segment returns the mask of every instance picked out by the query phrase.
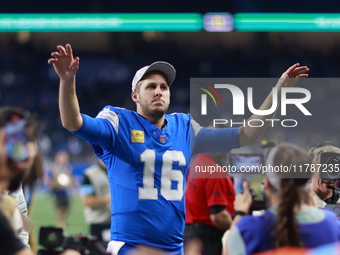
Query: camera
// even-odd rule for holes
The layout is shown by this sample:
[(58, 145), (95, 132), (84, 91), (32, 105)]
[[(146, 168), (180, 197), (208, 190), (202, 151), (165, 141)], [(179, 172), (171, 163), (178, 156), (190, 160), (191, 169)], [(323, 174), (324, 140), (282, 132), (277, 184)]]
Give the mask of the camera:
[(319, 175), (320, 179), (329, 180), (339, 180), (340, 178), (340, 155), (339, 153), (329, 152), (324, 152), (320, 154), (320, 164)]
[(72, 249), (77, 250), (80, 254), (85, 255), (110, 255), (106, 251), (106, 243), (104, 242), (98, 241), (94, 238), (90, 236), (81, 236), (83, 235), (65, 237), (63, 233), (63, 229), (54, 227), (41, 227), (39, 235), (39, 244), (45, 248), (38, 251), (38, 255), (57, 255), (61, 254), (64, 250), (68, 249)]
[(333, 211), (336, 215), (339, 220), (340, 220), (340, 205), (338, 204), (328, 204), (325, 206), (325, 210), (326, 209)]

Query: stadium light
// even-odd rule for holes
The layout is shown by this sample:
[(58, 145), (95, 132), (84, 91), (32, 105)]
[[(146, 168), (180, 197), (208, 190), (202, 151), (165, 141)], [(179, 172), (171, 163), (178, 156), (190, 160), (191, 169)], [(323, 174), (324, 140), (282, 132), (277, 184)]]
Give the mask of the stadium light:
[(117, 32), (124, 31), (128, 32), (147, 31), (162, 31), (166, 32), (179, 31), (200, 31), (203, 27), (202, 15), (197, 13), (145, 13), (131, 14), (127, 13), (121, 14), (103, 14), (99, 13), (95, 14), (91, 13), (87, 14), (81, 14), (0, 14), (0, 32), (18, 32), (22, 31), (37, 32), (104, 32)]
[(325, 13), (311, 13), (307, 14), (297, 13), (238, 13), (234, 15), (234, 28), (239, 31), (273, 32), (333, 32), (340, 31), (340, 13), (327, 14)]
[(208, 13), (203, 16), (204, 22), (204, 29), (209, 32), (229, 32), (233, 30), (233, 18), (231, 14), (229, 13)]

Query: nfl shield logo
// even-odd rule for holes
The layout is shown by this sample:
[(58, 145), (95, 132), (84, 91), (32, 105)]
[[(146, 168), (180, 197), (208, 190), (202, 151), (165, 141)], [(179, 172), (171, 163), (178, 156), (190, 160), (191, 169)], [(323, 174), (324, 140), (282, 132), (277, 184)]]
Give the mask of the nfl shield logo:
[(166, 142), (165, 135), (160, 135), (160, 142), (163, 144)]

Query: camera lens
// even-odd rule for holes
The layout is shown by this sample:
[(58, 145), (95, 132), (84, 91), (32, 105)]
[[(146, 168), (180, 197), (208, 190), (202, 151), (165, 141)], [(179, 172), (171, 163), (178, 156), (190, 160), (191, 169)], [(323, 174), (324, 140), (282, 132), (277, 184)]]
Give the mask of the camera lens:
[(58, 237), (56, 233), (54, 232), (48, 234), (46, 239), (50, 242), (54, 242), (53, 243), (57, 241), (58, 239)]
[(326, 180), (335, 180), (340, 179), (340, 154), (338, 153), (329, 152), (325, 152), (320, 154), (320, 165), (321, 163), (319, 170), (320, 174), (320, 178)]

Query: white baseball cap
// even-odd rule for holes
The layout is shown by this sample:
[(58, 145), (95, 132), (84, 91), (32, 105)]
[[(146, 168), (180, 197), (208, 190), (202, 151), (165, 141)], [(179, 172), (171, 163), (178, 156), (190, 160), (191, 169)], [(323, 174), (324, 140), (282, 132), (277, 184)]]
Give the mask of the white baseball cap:
[(166, 76), (168, 85), (170, 87), (174, 80), (176, 75), (176, 71), (174, 67), (170, 64), (166, 62), (162, 61), (157, 61), (148, 66), (146, 66), (138, 70), (134, 76), (133, 80), (132, 81), (132, 91), (134, 91), (139, 81), (147, 74), (153, 71), (158, 71), (162, 73)]

